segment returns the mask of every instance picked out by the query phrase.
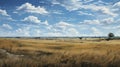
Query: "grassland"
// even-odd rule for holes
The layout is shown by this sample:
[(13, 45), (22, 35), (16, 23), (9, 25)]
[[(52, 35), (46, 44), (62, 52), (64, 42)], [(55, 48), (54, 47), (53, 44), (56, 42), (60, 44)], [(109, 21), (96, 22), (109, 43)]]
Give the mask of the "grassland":
[(82, 40), (75, 38), (68, 39), (70, 38), (62, 39), (64, 38), (56, 39), (25, 39), (7, 38), (0, 38), (0, 67), (120, 67), (120, 40), (110, 40), (110, 41), (95, 39)]

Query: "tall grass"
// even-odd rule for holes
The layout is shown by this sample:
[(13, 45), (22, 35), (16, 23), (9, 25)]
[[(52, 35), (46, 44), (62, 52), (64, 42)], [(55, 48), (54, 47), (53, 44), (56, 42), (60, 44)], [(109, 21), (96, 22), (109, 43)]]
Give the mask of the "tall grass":
[[(102, 41), (98, 42), (91, 40), (87, 41), (81, 40), (74, 39), (76, 40), (43, 40), (25, 39), (26, 40), (22, 39), (20, 40), (14, 39), (0, 39), (0, 50), (1, 48), (0, 53), (0, 67), (120, 67), (120, 45), (119, 40), (114, 40), (107, 42), (109, 41)], [(2, 50), (6, 50), (6, 52), (2, 51)]]

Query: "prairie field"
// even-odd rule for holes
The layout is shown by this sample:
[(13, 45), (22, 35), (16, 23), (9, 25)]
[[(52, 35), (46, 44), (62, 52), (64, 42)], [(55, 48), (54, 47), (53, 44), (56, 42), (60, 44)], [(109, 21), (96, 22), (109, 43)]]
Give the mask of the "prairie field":
[(107, 41), (103, 39), (100, 40), (96, 38), (83, 39), (75, 38), (67, 38), (49, 39), (37, 39), (19, 38), (0, 38), (0, 67), (120, 67), (120, 40), (113, 40)]

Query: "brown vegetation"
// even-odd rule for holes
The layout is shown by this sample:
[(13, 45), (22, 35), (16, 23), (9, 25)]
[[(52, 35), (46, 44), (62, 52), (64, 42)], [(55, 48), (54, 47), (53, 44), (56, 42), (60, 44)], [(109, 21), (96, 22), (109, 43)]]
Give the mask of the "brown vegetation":
[(97, 39), (81, 40), (76, 38), (74, 39), (61, 39), (49, 40), (41, 39), (43, 40), (35, 39), (17, 39), (11, 38), (9, 39), (5, 38), (1, 38), (0, 41), (0, 67), (120, 67), (120, 42), (119, 42), (120, 40), (114, 40), (108, 41), (102, 40), (104, 41), (98, 41)]

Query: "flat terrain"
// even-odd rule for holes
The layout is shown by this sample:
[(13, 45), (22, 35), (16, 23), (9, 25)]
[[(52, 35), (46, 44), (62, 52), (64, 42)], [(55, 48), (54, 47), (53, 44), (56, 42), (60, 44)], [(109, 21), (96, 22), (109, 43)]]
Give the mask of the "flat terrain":
[(0, 67), (120, 67), (120, 40), (111, 40), (109, 41), (90, 38), (86, 40), (84, 39), (81, 40), (77, 38), (67, 38), (49, 39), (25, 39), (19, 38), (21, 39), (13, 38), (0, 38)]

